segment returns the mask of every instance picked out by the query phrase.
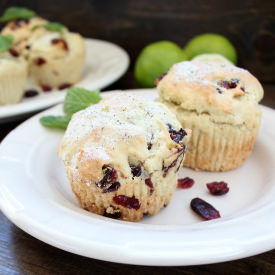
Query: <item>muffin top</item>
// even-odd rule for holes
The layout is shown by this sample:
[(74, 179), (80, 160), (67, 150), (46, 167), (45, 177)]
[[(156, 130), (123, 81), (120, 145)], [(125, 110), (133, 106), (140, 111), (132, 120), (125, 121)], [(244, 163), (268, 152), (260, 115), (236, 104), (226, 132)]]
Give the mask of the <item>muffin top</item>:
[(65, 27), (62, 33), (55, 31), (48, 31), (42, 27), (35, 30), (29, 40), (28, 39), (28, 44), (31, 50), (30, 53), (26, 48), (24, 51), (24, 55), (33, 59), (37, 57), (42, 57), (46, 59), (56, 59), (65, 58), (72, 53), (77, 54), (77, 52), (81, 52), (85, 51), (83, 40), (80, 34), (74, 33), (69, 32)]
[(58, 154), (66, 166), (70, 168), (73, 173), (78, 174), (88, 182), (101, 180), (102, 176), (102, 169), (103, 165), (110, 165), (117, 168), (126, 177), (131, 176), (131, 166), (142, 165), (148, 174), (152, 173), (157, 170), (162, 170), (163, 166), (170, 165), (177, 157), (180, 151), (184, 150), (183, 138), (187, 134), (181, 127), (174, 114), (166, 107), (162, 103), (149, 102), (137, 97), (130, 95), (119, 93), (103, 100), (99, 103), (88, 108), (73, 115), (59, 148)]
[(3, 71), (11, 70), (13, 71), (18, 69), (19, 70), (23, 69), (21, 68), (27, 69), (27, 63), (23, 57), (21, 56), (17, 56), (13, 55), (10, 51), (7, 51), (0, 53), (0, 72), (5, 72)]
[(48, 21), (40, 17), (34, 17), (30, 19), (17, 19), (10, 22), (4, 27), (1, 33), (4, 35), (12, 34), (14, 37), (13, 45), (19, 46), (19, 44), (30, 37), (32, 33), (32, 28), (35, 26), (39, 25), (46, 24)]
[(218, 122), (241, 123), (250, 117), (254, 113), (258, 103), (263, 98), (263, 88), (257, 79), (246, 70), (240, 68), (233, 65), (217, 62), (207, 62), (194, 60), (178, 63), (172, 66), (168, 73), (158, 82), (157, 89), (162, 100), (172, 103), (187, 111), (194, 111), (200, 114), (210, 114), (215, 121), (215, 115)]

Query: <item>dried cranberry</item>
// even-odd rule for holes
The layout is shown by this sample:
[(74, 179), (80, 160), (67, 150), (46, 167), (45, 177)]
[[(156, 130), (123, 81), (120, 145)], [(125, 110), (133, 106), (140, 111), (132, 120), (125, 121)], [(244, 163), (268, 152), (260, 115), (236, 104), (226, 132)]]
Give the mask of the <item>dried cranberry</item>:
[(178, 143), (183, 139), (185, 135), (187, 135), (186, 131), (182, 129), (182, 128), (178, 131), (172, 128), (171, 124), (168, 123), (167, 126), (168, 126), (168, 130), (170, 134), (171, 139), (175, 142)]
[(47, 85), (42, 85), (41, 87), (44, 92), (47, 92), (52, 90), (52, 87)]
[(178, 158), (174, 160), (169, 166), (163, 167), (163, 177), (166, 177), (167, 174), (170, 169), (176, 166)]
[(151, 196), (154, 191), (153, 183), (152, 182), (150, 178), (146, 178), (148, 179), (145, 179), (145, 183), (150, 189), (150, 194)]
[(245, 91), (244, 87), (240, 87), (240, 88), (244, 93)]
[(222, 90), (219, 88), (217, 88), (218, 93), (221, 94), (222, 94)]
[(34, 61), (37, 66), (40, 66), (46, 63), (46, 60), (43, 58), (39, 58), (41, 57), (38, 58)]
[(101, 181), (95, 184), (100, 188), (102, 188), (104, 193), (116, 191), (120, 187), (120, 183), (118, 181), (117, 183), (117, 178), (118, 178), (116, 170), (111, 166), (109, 165), (103, 165), (102, 170), (104, 175)]
[(131, 166), (130, 169), (131, 167), (131, 172), (134, 178), (135, 177), (139, 177), (140, 176), (142, 171), (141, 166)]
[(104, 182), (116, 181), (117, 179), (117, 173), (116, 171), (112, 166), (108, 165), (104, 164), (106, 165), (103, 165), (102, 169), (104, 176), (102, 180), (101, 179), (102, 184)]
[(26, 19), (23, 18), (19, 19), (15, 19), (14, 22), (16, 25), (20, 26), (22, 23), (27, 24), (29, 23), (29, 19)]
[(138, 210), (140, 208), (140, 204), (139, 200), (134, 197), (136, 196), (130, 197), (123, 195), (119, 195), (114, 197), (113, 196), (113, 200), (116, 204), (121, 205), (127, 208), (132, 209)]
[(231, 81), (225, 81), (227, 80), (222, 81), (221, 80), (218, 84), (223, 87), (227, 89), (231, 89), (236, 88), (239, 82), (239, 79), (231, 79)]
[(103, 191), (103, 193), (107, 193), (117, 191), (119, 189), (120, 185), (120, 184), (119, 182), (115, 182), (113, 183), (108, 183), (104, 186)]
[(72, 86), (72, 84), (66, 83), (61, 85), (57, 88), (60, 90), (66, 89)]
[(227, 183), (226, 183), (222, 181), (220, 182), (213, 182), (206, 184), (208, 189), (209, 189), (210, 193), (214, 195), (221, 195), (225, 194), (229, 191), (229, 187), (228, 187)]
[(194, 211), (205, 220), (209, 220), (213, 219), (220, 218), (220, 214), (218, 210), (217, 210), (210, 204), (203, 200), (199, 198), (193, 198), (190, 204), (193, 211)]
[(185, 189), (192, 187), (194, 184), (194, 180), (188, 177), (186, 177), (182, 179), (178, 179), (178, 188)]
[(150, 142), (147, 143), (147, 149), (150, 150), (151, 150), (152, 146), (152, 141), (154, 138), (154, 134), (152, 134), (151, 137)]
[(120, 176), (121, 178), (125, 178), (125, 177), (124, 173), (120, 172)]
[(25, 24), (28, 24), (29, 23), (29, 19), (16, 19), (13, 21), (13, 25), (11, 27), (12, 30), (17, 30), (15, 29), (19, 28)]
[[(170, 169), (176, 166), (177, 163), (179, 158), (184, 154), (185, 150), (185, 145), (183, 145), (182, 148), (178, 148), (178, 153), (179, 153), (177, 157), (171, 164), (167, 166), (163, 166), (162, 171), (163, 169), (163, 177), (167, 177), (166, 176), (169, 170)], [(182, 159), (179, 164), (179, 165), (176, 170), (175, 172), (178, 172), (182, 163), (183, 159), (182, 157)]]
[(17, 57), (19, 56), (19, 53), (14, 49), (10, 48), (9, 51), (9, 52), (12, 56)]
[(105, 209), (103, 216), (115, 219), (117, 219), (121, 218), (121, 214), (120, 210), (114, 210), (114, 212), (112, 213), (105, 212), (107, 211)]
[(28, 90), (26, 91), (24, 96), (28, 98), (31, 97), (37, 96), (38, 95), (38, 91), (34, 90)]
[(160, 76), (156, 78), (154, 82), (155, 86), (157, 86), (162, 79), (167, 75), (167, 72), (164, 73), (160, 75)]
[(26, 45), (25, 48), (25, 49), (30, 50), (31, 46), (30, 45)]
[(51, 42), (53, 45), (57, 45), (58, 44), (62, 45), (63, 49), (67, 51), (68, 51), (68, 46), (67, 42), (63, 39), (55, 38), (56, 39), (52, 39)]

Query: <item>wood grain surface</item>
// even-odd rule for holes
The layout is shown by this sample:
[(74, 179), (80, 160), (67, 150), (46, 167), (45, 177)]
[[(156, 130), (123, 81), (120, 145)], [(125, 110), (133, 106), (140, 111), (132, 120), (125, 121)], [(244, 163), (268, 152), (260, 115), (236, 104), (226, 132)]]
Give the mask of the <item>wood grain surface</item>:
[[(45, 1), (25, 0), (1, 0), (0, 5), (0, 14), (9, 6), (15, 5), (29, 7), (42, 16), (52, 21), (62, 22), (72, 30), (79, 32), (85, 36), (107, 40), (118, 44), (127, 50), (131, 58), (130, 70), (117, 82), (104, 90), (139, 88), (133, 77), (133, 67), (135, 59), (143, 47), (149, 43), (160, 40), (171, 40), (183, 46), (189, 39), (195, 35), (206, 32), (213, 32), (223, 34), (231, 40), (237, 49), (239, 58), (239, 65), (248, 69), (260, 79), (264, 85), (265, 95), (262, 104), (275, 109), (275, 8), (274, 1), (239, 0), (223, 1), (212, 0), (206, 1), (200, 0), (170, 1), (160, 0), (156, 1), (134, 0), (83, 0), (79, 1), (67, 0), (49, 0)], [(40, 275), (55, 274), (205, 274), (248, 274), (271, 275), (275, 274), (275, 250), (251, 257), (235, 261), (209, 265), (181, 267), (153, 267), (116, 264), (87, 258), (57, 249), (34, 238), (12, 224), (0, 211), (0, 274), (36, 274)], [(0, 124), (0, 141), (11, 131), (24, 120)]]

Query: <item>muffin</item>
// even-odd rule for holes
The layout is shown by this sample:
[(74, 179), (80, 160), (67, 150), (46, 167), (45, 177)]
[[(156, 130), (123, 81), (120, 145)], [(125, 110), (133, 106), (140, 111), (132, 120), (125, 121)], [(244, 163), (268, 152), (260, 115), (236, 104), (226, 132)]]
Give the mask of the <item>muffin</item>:
[(0, 89), (0, 105), (5, 105), (18, 103), (24, 95), (24, 89), (26, 84), (27, 78), (27, 74), (28, 70), (27, 67), (27, 63), (24, 58), (18, 55), (17, 52), (12, 49), (11, 50), (0, 53), (0, 84), (1, 82)]
[(195, 56), (192, 60), (192, 61), (196, 61), (211, 62), (220, 62), (232, 65), (234, 64), (222, 55), (220, 54), (207, 53), (209, 54), (202, 54)]
[(32, 35), (33, 31), (32, 32), (33, 27), (41, 25), (48, 23), (48, 21), (40, 17), (34, 17), (30, 19), (16, 19), (8, 23), (2, 30), (1, 34), (4, 35), (13, 35), (14, 38), (13, 43), (13, 48), (17, 51), (22, 54), (23, 49), (29, 49), (27, 42), (31, 35)]
[(237, 67), (233, 65), (217, 62), (204, 62), (196, 61), (183, 62), (173, 65), (167, 75), (163, 75), (159, 80), (157, 84), (157, 88), (161, 102), (168, 106), (171, 111), (174, 112), (184, 128), (190, 128), (192, 131), (192, 136), (188, 144), (184, 163), (184, 166), (199, 170), (218, 171), (224, 171), (236, 168), (242, 164), (247, 158), (251, 152), (257, 135), (261, 117), (261, 111), (258, 106), (258, 102), (263, 98), (263, 90), (261, 85), (256, 78), (246, 70)]
[(31, 76), (38, 85), (42, 86), (46, 85), (47, 86), (60, 88), (74, 84), (81, 79), (83, 71), (85, 58), (85, 46), (84, 41), (81, 35), (76, 33), (72, 33), (65, 29), (61, 32), (53, 31), (48, 31), (41, 26), (34, 31), (28, 42), (30, 49), (29, 54), (24, 54), (28, 58), (30, 73)]
[(101, 102), (73, 115), (59, 148), (58, 154), (64, 165), (73, 191), (83, 208), (97, 214), (129, 221), (136, 221), (141, 220), (144, 214), (155, 215), (160, 209), (168, 204), (177, 185), (177, 176), (184, 157), (186, 133), (181, 127), (174, 114), (161, 103), (147, 102), (138, 97), (118, 93), (101, 101)]

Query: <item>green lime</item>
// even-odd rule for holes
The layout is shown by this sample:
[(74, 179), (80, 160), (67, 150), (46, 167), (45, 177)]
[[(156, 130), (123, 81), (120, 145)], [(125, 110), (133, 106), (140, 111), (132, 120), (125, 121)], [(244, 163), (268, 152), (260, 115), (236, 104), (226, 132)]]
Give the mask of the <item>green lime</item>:
[(205, 33), (207, 34), (202, 34), (197, 36), (190, 40), (184, 48), (184, 50), (187, 55), (189, 59), (191, 59), (196, 56), (205, 53), (216, 53), (220, 54), (224, 56), (235, 64), (237, 63), (237, 54), (235, 49), (231, 42), (228, 39), (221, 35), (217, 34), (209, 33)]
[(201, 54), (196, 56), (191, 60), (197, 61), (212, 62), (218, 62), (227, 64), (232, 65), (234, 64), (222, 55), (218, 54)]
[(172, 65), (178, 62), (182, 61), (187, 60), (186, 55), (180, 47), (174, 43), (167, 41), (161, 41), (150, 44), (143, 49), (138, 57), (136, 61), (134, 73), (136, 79), (140, 86), (145, 88), (154, 87), (154, 80), (159, 76), (164, 73), (168, 71)]

